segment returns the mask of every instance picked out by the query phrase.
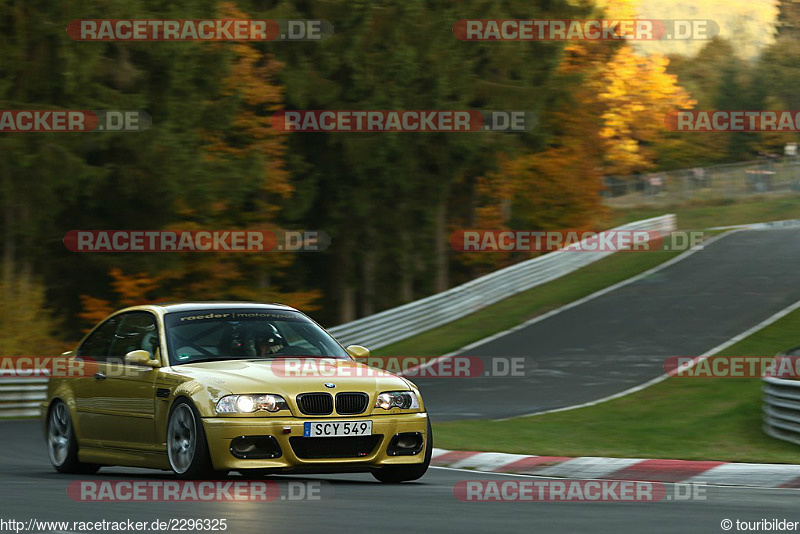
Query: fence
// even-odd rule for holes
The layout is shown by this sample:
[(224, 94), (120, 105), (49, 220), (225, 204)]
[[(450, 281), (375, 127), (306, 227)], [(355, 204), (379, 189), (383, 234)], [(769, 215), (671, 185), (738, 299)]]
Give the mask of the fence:
[[(355, 343), (365, 345), (371, 348), (379, 348), (463, 317), (515, 294), (548, 282), (572, 272), (614, 253), (607, 251), (586, 251), (576, 252), (562, 249), (507, 267), (435, 295), (328, 329), (344, 345)], [(629, 223), (612, 230), (646, 230), (669, 233), (675, 229), (675, 215), (665, 215), (660, 217)]]
[(745, 162), (630, 176), (609, 176), (605, 178), (605, 203), (613, 207), (628, 207), (636, 205), (666, 205), (698, 200), (733, 199), (760, 193), (781, 193), (800, 192), (800, 157), (784, 157)]
[[(764, 377), (762, 390), (763, 396), (763, 429), (765, 433), (775, 438), (794, 443), (800, 445), (800, 380), (793, 380), (770, 377)], [(777, 359), (784, 355), (794, 358), (800, 357), (800, 347), (778, 356)]]

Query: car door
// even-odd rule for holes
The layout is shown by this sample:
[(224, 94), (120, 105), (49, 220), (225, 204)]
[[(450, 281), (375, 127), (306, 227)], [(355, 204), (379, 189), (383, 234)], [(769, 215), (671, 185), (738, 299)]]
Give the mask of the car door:
[(97, 326), (78, 348), (76, 352), (76, 359), (81, 360), (90, 365), (85, 365), (85, 369), (91, 368), (94, 372), (90, 374), (73, 378), (71, 383), (75, 397), (75, 404), (77, 424), (77, 433), (82, 445), (91, 446), (99, 446), (104, 433), (102, 409), (102, 401), (98, 393), (98, 387), (104, 376), (98, 366), (105, 364), (111, 344), (119, 324), (119, 316), (114, 316)]
[(113, 428), (114, 446), (123, 448), (152, 449), (155, 435), (155, 382), (158, 371), (150, 367), (129, 365), (124, 362), (125, 354), (135, 350), (145, 350), (151, 354), (151, 358), (157, 358), (159, 343), (157, 320), (152, 313), (144, 311), (136, 311), (122, 314), (119, 326), (111, 343), (108, 356), (104, 365), (106, 378), (99, 381), (98, 390), (101, 398), (107, 399), (108, 403), (103, 409), (108, 416), (108, 423)]
[(157, 359), (159, 343), (157, 321), (154, 315), (145, 311), (134, 311), (115, 316), (116, 324), (113, 335), (108, 341), (108, 348), (104, 358), (98, 358), (98, 370), (89, 389), (90, 393), (85, 416), (84, 437), (101, 446), (128, 449), (153, 449), (155, 432), (155, 383), (158, 372), (153, 368), (126, 364), (123, 359), (127, 353), (136, 350), (145, 350)]

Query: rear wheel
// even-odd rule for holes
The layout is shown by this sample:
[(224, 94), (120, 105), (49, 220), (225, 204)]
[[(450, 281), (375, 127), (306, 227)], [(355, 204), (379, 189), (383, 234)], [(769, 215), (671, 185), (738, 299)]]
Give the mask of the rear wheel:
[(184, 399), (180, 399), (174, 404), (169, 417), (167, 428), (167, 450), (170, 467), (179, 479), (188, 479), (209, 478), (218, 475), (213, 470), (206, 439), (199, 415), (191, 404)]
[(55, 469), (60, 473), (83, 474), (90, 474), (95, 472), (99, 469), (99, 465), (80, 462), (78, 458), (78, 445), (68, 408), (64, 402), (57, 401), (52, 404), (48, 415), (47, 426), (47, 442), (49, 458)]
[(398, 483), (416, 480), (422, 477), (428, 469), (431, 461), (433, 445), (433, 437), (430, 419), (428, 419), (427, 428), (427, 441), (424, 460), (422, 464), (403, 465), (389, 466), (378, 469), (372, 473), (375, 478), (384, 483)]

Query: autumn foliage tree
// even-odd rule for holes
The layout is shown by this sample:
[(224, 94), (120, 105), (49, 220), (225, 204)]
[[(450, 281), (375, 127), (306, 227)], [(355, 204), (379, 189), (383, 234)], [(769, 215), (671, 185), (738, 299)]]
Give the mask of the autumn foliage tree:
[(115, 296), (112, 300), (93, 297), (85, 294), (80, 296), (83, 310), (78, 316), (86, 321), (89, 326), (95, 324), (120, 307), (154, 303), (169, 299), (156, 297), (157, 291), (160, 287), (160, 277), (152, 277), (146, 273), (142, 272), (131, 274), (126, 274), (118, 267), (112, 267), (109, 272), (112, 288)]
[[(282, 232), (280, 226), (275, 222), (281, 202), (292, 195), (293, 189), (285, 163), (288, 133), (272, 128), (270, 124), (270, 115), (282, 107), (283, 89), (276, 79), (283, 64), (248, 41), (217, 45), (228, 48), (233, 57), (230, 69), (221, 82), (220, 98), (210, 103), (211, 117), (219, 116), (220, 120), (211, 122), (203, 133), (207, 143), (203, 153), (211, 166), (217, 170), (205, 188), (212, 193), (201, 203), (192, 206), (179, 198), (176, 211), (181, 220), (171, 225), (169, 229), (192, 230), (207, 226), (211, 220), (220, 228), (242, 230)], [(294, 258), (287, 252), (183, 254), (175, 267), (163, 273), (164, 286), (174, 295), (181, 298), (264, 300), (279, 300), (310, 310), (319, 292), (309, 291), (282, 293), (273, 282), (293, 263)], [(248, 19), (247, 15), (232, 3), (221, 5), (220, 17), (228, 19)]]
[[(238, 299), (287, 302), (307, 310), (320, 306), (315, 318), (328, 325), (343, 322), (431, 294), (527, 256), (523, 254), (459, 254), (448, 246), (449, 233), (462, 228), (530, 230), (603, 227), (603, 176), (728, 160), (741, 154), (742, 136), (680, 136), (664, 130), (664, 114), (698, 100), (704, 107), (762, 105), (791, 107), (797, 99), (796, 47), (784, 42), (769, 49), (756, 72), (737, 62), (724, 41), (711, 42), (698, 57), (674, 63), (623, 41), (466, 42), (452, 36), (454, 19), (630, 19), (638, 16), (636, 0), (464, 0), (460, 2), (252, 0), (211, 0), (165, 3), (130, 0), (87, 0), (83, 2), (16, 2), (1, 19), (1, 95), (7, 109), (144, 109), (154, 118), (151, 129), (136, 135), (113, 133), (61, 136), (39, 133), (1, 136), (0, 189), (4, 285), (13, 288), (24, 273), (43, 283), (47, 303), (72, 332), (121, 306), (155, 300)], [(131, 18), (147, 19), (325, 19), (334, 24), (335, 34), (320, 42), (74, 42), (55, 21), (83, 18)], [(62, 237), (72, 229), (185, 230), (258, 230), (279, 232), (283, 229), (323, 230), (332, 238), (329, 249), (315, 254), (206, 252), (77, 254), (64, 249)], [(330, 132), (289, 134), (271, 128), (270, 114), (279, 109), (528, 110), (539, 117), (538, 125), (525, 133), (471, 132)], [(748, 147), (775, 151), (789, 136), (752, 136)]]
[[(176, 183), (182, 188), (175, 196), (169, 219), (161, 228), (170, 231), (215, 230), (239, 230), (281, 232), (282, 228), (276, 221), (282, 203), (293, 194), (293, 188), (285, 163), (288, 133), (271, 128), (269, 115), (282, 107), (283, 89), (277, 79), (283, 64), (251, 42), (209, 43), (207, 55), (227, 57), (227, 67), (210, 96), (197, 104), (196, 115), (202, 119), (196, 124), (203, 170)], [(117, 266), (108, 271), (112, 292), (110, 299), (83, 294), (81, 319), (95, 322), (116, 307), (151, 302), (158, 296), (158, 300), (242, 300), (279, 301), (310, 310), (319, 295), (318, 290), (282, 292), (277, 282), (295, 260), (291, 253), (273, 252), (191, 252), (169, 253), (169, 259), (151, 262), (146, 271), (125, 272)], [(220, 5), (217, 17), (224, 19), (246, 19), (251, 18), (234, 4), (227, 2)]]
[(668, 112), (683, 109), (691, 109), (697, 102), (677, 83), (677, 76), (667, 73), (668, 59), (658, 54), (647, 56), (638, 55), (629, 46), (623, 46), (615, 55), (608, 66), (595, 76), (591, 83), (597, 90), (597, 99), (606, 108), (602, 116), (603, 124), (600, 134), (606, 145), (604, 168), (608, 174), (630, 174), (652, 168), (655, 164), (655, 151), (651, 148), (666, 138), (664, 119)]
[[(556, 90), (551, 96), (538, 126), (549, 134), (544, 147), (526, 147), (509, 157), (499, 158), (498, 170), (482, 176), (476, 182), (473, 228), (500, 230), (508, 228), (542, 231), (572, 229), (598, 229), (604, 210), (602, 202), (603, 176), (607, 174), (627, 174), (652, 168), (657, 165), (655, 147), (668, 141), (663, 119), (669, 111), (691, 107), (695, 102), (679, 84), (676, 76), (667, 72), (668, 59), (660, 55), (639, 55), (625, 41), (573, 41), (565, 45), (555, 78)], [(600, 1), (589, 18), (634, 19), (636, 14), (636, 3), (627, 0), (610, 2)], [(521, 256), (506, 252), (476, 254), (461, 253), (456, 258), (465, 265), (481, 266), (483, 271), (501, 266)]]

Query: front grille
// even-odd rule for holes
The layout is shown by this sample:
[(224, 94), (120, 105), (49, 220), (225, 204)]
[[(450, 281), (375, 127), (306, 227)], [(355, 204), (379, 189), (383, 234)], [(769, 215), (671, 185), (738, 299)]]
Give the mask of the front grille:
[(338, 393), (336, 396), (336, 410), (339, 415), (353, 415), (360, 414), (367, 410), (369, 402), (369, 396), (365, 393)]
[(305, 393), (297, 396), (297, 401), (298, 407), (303, 414), (310, 415), (330, 415), (333, 411), (333, 397), (328, 393)]
[(290, 444), (296, 456), (303, 459), (338, 458), (356, 458), (369, 456), (380, 442), (383, 436), (379, 434), (365, 436), (343, 437), (301, 437), (297, 436), (289, 438)]

